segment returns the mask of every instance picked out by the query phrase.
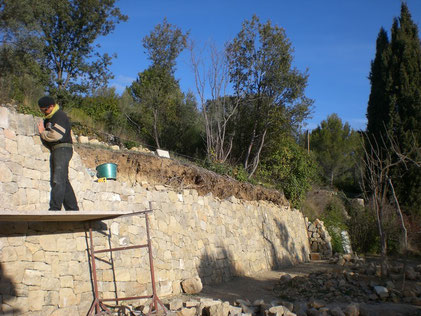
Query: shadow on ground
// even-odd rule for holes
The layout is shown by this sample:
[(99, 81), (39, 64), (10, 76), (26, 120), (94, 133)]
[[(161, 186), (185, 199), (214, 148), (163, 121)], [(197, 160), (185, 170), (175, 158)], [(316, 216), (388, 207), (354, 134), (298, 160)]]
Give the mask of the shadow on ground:
[(248, 300), (251, 302), (261, 299), (268, 303), (279, 298), (273, 290), (282, 275), (287, 273), (294, 277), (295, 276), (308, 276), (309, 273), (320, 271), (327, 271), (333, 267), (325, 261), (321, 261), (316, 264), (312, 263), (304, 263), (293, 266), (278, 266), (276, 270), (266, 271), (258, 273), (251, 277), (237, 276), (232, 278), (230, 281), (217, 284), (205, 284), (200, 296), (227, 301), (234, 303), (236, 299)]

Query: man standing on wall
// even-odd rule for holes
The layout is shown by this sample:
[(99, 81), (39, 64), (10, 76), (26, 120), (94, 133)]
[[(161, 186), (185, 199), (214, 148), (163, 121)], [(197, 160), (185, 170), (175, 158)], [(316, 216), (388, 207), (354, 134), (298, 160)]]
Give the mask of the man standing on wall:
[(51, 181), (51, 193), (50, 206), (49, 210), (54, 211), (60, 211), (63, 204), (65, 210), (79, 210), (74, 192), (68, 177), (68, 171), (69, 163), (73, 153), (70, 122), (66, 114), (61, 110), (52, 97), (48, 96), (43, 96), (38, 102), (40, 110), (44, 115), (44, 121), (38, 124), (38, 129), (43, 142), (50, 150), (51, 154), (50, 159)]

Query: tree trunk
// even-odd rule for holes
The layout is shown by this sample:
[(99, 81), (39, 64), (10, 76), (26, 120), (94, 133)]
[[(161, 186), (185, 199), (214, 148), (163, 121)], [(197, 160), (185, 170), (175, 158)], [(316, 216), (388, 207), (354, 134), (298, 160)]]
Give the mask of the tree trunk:
[(158, 123), (157, 111), (155, 111), (153, 112), (154, 116), (154, 127), (153, 125), (154, 133), (154, 137), (156, 145), (157, 148), (160, 149), (159, 136), (157, 125)]
[(381, 276), (383, 277), (387, 275), (387, 248), (386, 235), (383, 228), (383, 206), (380, 201), (379, 201), (377, 196), (378, 192), (375, 192), (373, 197), (374, 207), (375, 205), (377, 223), (379, 234), (380, 240), (380, 244), (381, 250), (380, 248), (381, 260)]
[(397, 210), (398, 215), (400, 219), (402, 229), (404, 246), (404, 262), (403, 269), (402, 282), (402, 286), (401, 290), (403, 291), (405, 288), (405, 284), (406, 278), (405, 280), (406, 274), (406, 269), (408, 253), (408, 242), (407, 231), (404, 220), (403, 216), (398, 199), (396, 195), (392, 181), (389, 177), (388, 182), (391, 188), (392, 194), (396, 204)]
[(333, 188), (334, 173), (335, 172), (331, 171), (330, 182), (330, 187)]
[(253, 160), (253, 163), (252, 170), (249, 175), (248, 178), (250, 179), (253, 175), (257, 168), (260, 160), (260, 154), (264, 144), (265, 138), (267, 131), (267, 129), (266, 128), (262, 136), (262, 137), (258, 151), (255, 156)]
[(253, 148), (256, 136), (257, 122), (255, 122), (254, 125), (252, 134), (250, 142), (248, 148), (247, 154), (245, 158), (244, 164), (244, 168), (247, 172), (249, 165), (249, 161), (252, 149)]

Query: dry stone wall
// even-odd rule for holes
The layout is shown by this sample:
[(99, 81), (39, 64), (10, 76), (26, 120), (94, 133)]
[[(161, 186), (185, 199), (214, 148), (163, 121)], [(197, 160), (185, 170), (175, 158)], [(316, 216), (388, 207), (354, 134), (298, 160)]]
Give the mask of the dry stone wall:
[(307, 226), (310, 246), (311, 252), (319, 254), (321, 259), (331, 259), (333, 252), (331, 241), (331, 237), (327, 229), (324, 225), (324, 222), (318, 219), (313, 222), (307, 222)]
[[(249, 275), (285, 264), (292, 264), (308, 260), (309, 247), (304, 216), (297, 210), (264, 202), (241, 201), (233, 197), (226, 200), (221, 200), (211, 195), (199, 196), (195, 190), (172, 191), (162, 186), (131, 185), (117, 181), (95, 182), (82, 163), (76, 152), (70, 164), (70, 178), (82, 211), (87, 210), (124, 210), (143, 211), (152, 205), (153, 211), (150, 215), (150, 227), (157, 288), (159, 297), (181, 293), (182, 280), (199, 276), (204, 284), (225, 281), (236, 275)], [(91, 224), (95, 250), (142, 244), (146, 242), (145, 218), (138, 215), (88, 223), (76, 222), (0, 222), (0, 314), (21, 315), (85, 315), (93, 301), (93, 289), (88, 251), (89, 240), (87, 232)], [(48, 208), (49, 194), (49, 153), (41, 144), (36, 129), (37, 117), (19, 114), (8, 108), (0, 106), (0, 211), (35, 210), (44, 210)], [(118, 252), (98, 254), (97, 269), (100, 297), (105, 298), (145, 295), (152, 294), (147, 250), (143, 249), (132, 249)]]

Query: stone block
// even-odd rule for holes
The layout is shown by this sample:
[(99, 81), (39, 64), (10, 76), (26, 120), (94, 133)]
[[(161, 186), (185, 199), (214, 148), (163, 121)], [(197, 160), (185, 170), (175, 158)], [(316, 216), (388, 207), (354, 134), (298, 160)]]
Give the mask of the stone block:
[(17, 126), (16, 130), (18, 134), (30, 136), (34, 135), (36, 130), (37, 130), (36, 124), (33, 116), (19, 113), (16, 113), (17, 117), (16, 122), (17, 120)]
[(41, 289), (45, 291), (57, 291), (60, 287), (60, 280), (57, 278), (55, 278), (50, 275), (47, 276), (43, 276), (41, 279)]
[(17, 135), (16, 140), (17, 144), (17, 148), (19, 155), (26, 157), (33, 157), (33, 153), (34, 143), (32, 138), (22, 135)]
[[(145, 284), (141, 284), (136, 282), (124, 282), (125, 285), (124, 290), (126, 296), (139, 296), (143, 293), (146, 293), (147, 287)], [(121, 287), (122, 289), (124, 288), (122, 287)], [(119, 288), (120, 290), (120, 285)]]
[(59, 307), (61, 308), (76, 305), (78, 304), (78, 301), (76, 296), (74, 293), (73, 289), (69, 288), (60, 288), (59, 293)]
[(17, 114), (15, 109), (8, 109), (9, 113), (8, 112), (9, 123), (9, 127), (10, 129), (17, 130)]
[(28, 305), (29, 311), (39, 311), (43, 309), (44, 303), (44, 292), (39, 290), (34, 290), (36, 291), (30, 291), (28, 294), (28, 299), (29, 307)]
[(223, 303), (219, 301), (213, 301), (215, 302), (210, 305), (204, 306), (204, 308), (202, 310), (202, 315), (215, 316), (228, 316), (228, 315), (230, 311), (229, 307), (229, 303)]
[(167, 282), (159, 282), (158, 288), (159, 296), (163, 297), (168, 296), (172, 294), (172, 285), (170, 281), (165, 281)]
[(7, 183), (7, 182), (11, 182), (13, 178), (13, 174), (9, 167), (3, 162), (0, 161), (0, 182)]
[(189, 308), (185, 307), (187, 308), (180, 308), (182, 309), (175, 314), (178, 316), (192, 316), (197, 315), (197, 309), (194, 307)]
[(22, 246), (17, 246), (15, 247), (16, 253), (19, 259), (21, 260), (28, 261), (32, 261), (32, 255), (27, 249), (25, 246), (21, 245)]
[(7, 139), (5, 139), (5, 147), (6, 151), (10, 154), (17, 155), (18, 153), (18, 151), (17, 142), (13, 140)]
[(73, 276), (64, 276), (60, 277), (60, 287), (63, 288), (73, 288), (74, 284), (73, 281)]
[(13, 130), (5, 129), (3, 132), (4, 138), (10, 139), (11, 140), (16, 141), (16, 134)]
[(24, 168), (23, 167), (22, 173), (24, 177), (35, 180), (40, 180), (41, 178), (41, 171), (32, 169)]
[(94, 139), (90, 139), (89, 142), (89, 144), (96, 146), (95, 145), (97, 146), (101, 144), (99, 141), (100, 140)]
[(114, 274), (112, 270), (110, 269), (108, 270), (104, 270), (102, 273), (102, 278), (101, 280), (105, 282), (110, 282), (114, 281)]
[(87, 249), (87, 241), (85, 237), (77, 237), (76, 240), (76, 250), (79, 251), (83, 251)]
[(162, 185), (155, 185), (155, 190), (160, 191), (165, 191), (166, 189), (166, 187)]
[(234, 316), (238, 316), (242, 315), (242, 309), (241, 307), (233, 306), (230, 305), (229, 309), (230, 315)]
[(12, 237), (7, 237), (7, 241), (8, 245), (13, 246), (22, 246), (25, 242), (25, 237), (23, 236), (14, 236)]
[(116, 280), (121, 282), (122, 281), (131, 281), (130, 271), (128, 269), (124, 268), (116, 268), (115, 270)]
[(290, 312), (287, 308), (281, 305), (277, 306), (275, 306), (271, 307), (268, 311), (269, 312), (268, 315), (271, 316), (285, 315), (286, 313)]
[(156, 152), (159, 157), (164, 158), (170, 158), (170, 156), (169, 152), (165, 150), (157, 149)]
[(142, 284), (150, 283), (151, 281), (151, 276), (149, 270), (140, 268), (136, 268), (136, 281)]
[(321, 260), (321, 256), (320, 253), (310, 253), (310, 260)]
[(11, 262), (19, 260), (16, 252), (15, 247), (8, 246), (2, 248), (0, 254), (0, 261), (3, 262)]
[(4, 107), (0, 107), (0, 128), (7, 129), (9, 128), (9, 111), (8, 109)]
[(66, 253), (69, 254), (73, 251), (75, 251), (77, 246), (75, 241), (73, 239), (62, 237), (58, 237), (57, 240), (57, 249)]
[(76, 281), (78, 282), (74, 282), (74, 288), (73, 288), (76, 295), (79, 294), (83, 293), (87, 293), (91, 294), (92, 290), (92, 286), (91, 282), (85, 281)]
[(79, 136), (78, 138), (78, 142), (82, 144), (88, 144), (89, 142), (89, 138), (85, 136)]
[(51, 267), (48, 263), (42, 262), (34, 262), (33, 267), (35, 270), (42, 271), (44, 273), (48, 271), (51, 271)]
[(57, 251), (57, 236), (53, 235), (41, 235), (40, 238), (40, 244), (42, 249), (46, 251)]
[(35, 204), (39, 202), (40, 198), (40, 194), (39, 190), (28, 188), (30, 189), (26, 189), (26, 193), (27, 201), (28, 204)]
[(203, 288), (202, 282), (200, 278), (201, 277), (196, 276), (198, 277), (191, 278), (184, 280), (181, 282), (181, 286), (183, 290), (186, 294), (195, 294), (200, 293)]
[(12, 194), (12, 201), (13, 205), (19, 206), (23, 205), (27, 205), (28, 203), (26, 196), (26, 190), (22, 188), (20, 188), (16, 193)]
[(181, 309), (183, 306), (183, 300), (181, 299), (174, 299), (169, 302), (169, 308), (171, 311), (175, 311)]
[[(18, 188), (23, 188), (25, 189), (30, 188), (34, 188), (34, 181), (31, 179), (30, 178), (18, 175), (16, 175), (13, 182), (17, 184), (18, 186)], [(36, 185), (36, 182), (35, 183)]]
[(82, 269), (82, 265), (77, 261), (71, 260), (73, 261), (69, 261), (68, 270), (69, 271), (65, 274), (61, 274), (63, 275), (67, 275), (78, 276), (86, 272), (87, 271)]
[(27, 285), (40, 286), (41, 284), (42, 273), (39, 271), (34, 270), (26, 269), (23, 276), (23, 284)]
[(57, 305), (59, 301), (59, 297), (58, 290), (59, 289), (58, 287), (54, 290), (50, 290), (45, 292), (44, 301), (45, 305)]

